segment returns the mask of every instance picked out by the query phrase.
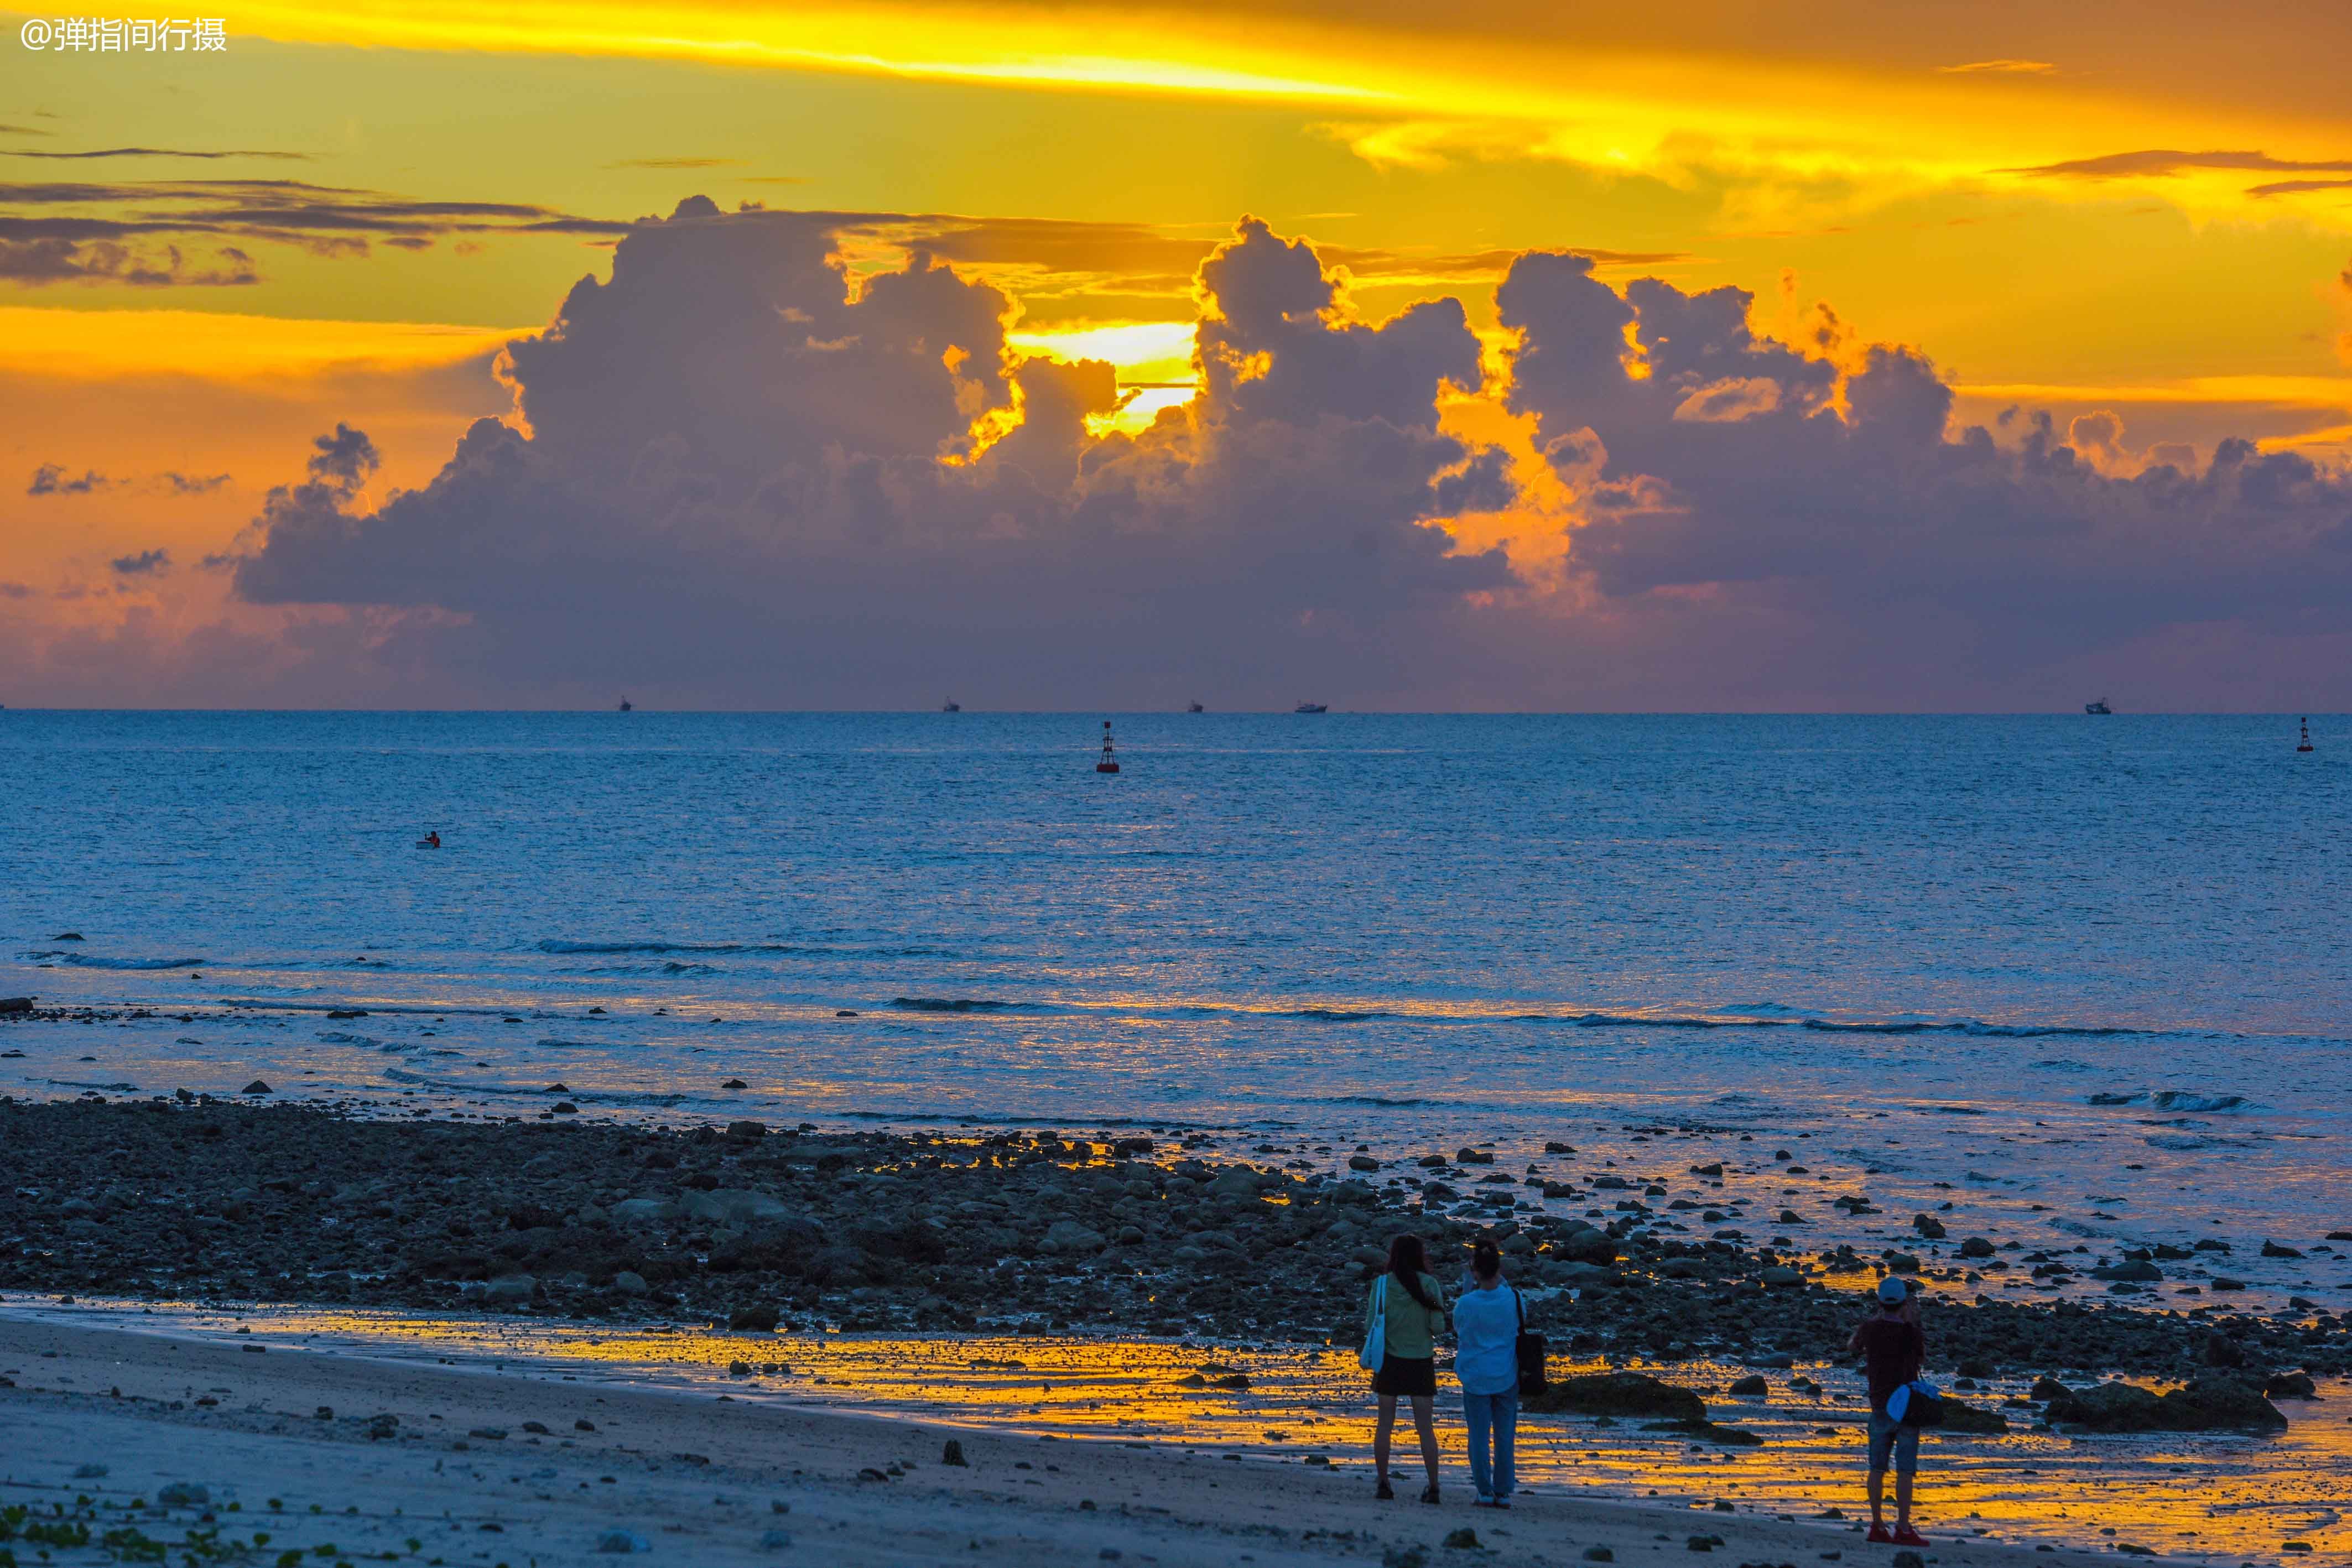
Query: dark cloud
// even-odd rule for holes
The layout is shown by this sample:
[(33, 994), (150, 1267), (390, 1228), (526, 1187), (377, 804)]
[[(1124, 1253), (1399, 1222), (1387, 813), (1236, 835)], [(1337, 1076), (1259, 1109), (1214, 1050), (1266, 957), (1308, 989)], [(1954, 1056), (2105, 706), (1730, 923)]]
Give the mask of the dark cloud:
[(1249, 223), (1203, 266), (1201, 353), (1213, 371), (1200, 402), (1138, 437), (1092, 438), (1084, 424), (1117, 396), (1108, 365), (1014, 362), (1004, 345), (1005, 296), (922, 253), (852, 287), (833, 254), (833, 220), (807, 214), (721, 214), (698, 198), (621, 242), (609, 280), (583, 279), (547, 333), (510, 345), (511, 371), (530, 436), (497, 421), (478, 422), (430, 486), (362, 513), (347, 487), (314, 482), (272, 492), (236, 585), (252, 601), (367, 604), (462, 617), (440, 640), (443, 657), (503, 671), (688, 682), (744, 700), (875, 703), (952, 678), (1040, 682), (1077, 657), (1097, 670), (1177, 675), (1212, 664), (1377, 670), (1412, 656), (1399, 628), (1459, 616), (1467, 595), (1510, 583), (1500, 553), (1458, 555), (1434, 527), (1440, 481), (1488, 487), (1493, 465), (1435, 429), (1438, 387), (1476, 384), (1478, 345), (1452, 301), (1423, 306), (1378, 329), (1321, 317), (1334, 295), (1311, 253)]
[(168, 550), (162, 549), (151, 549), (140, 552), (112, 559), (110, 562), (110, 569), (119, 576), (159, 575), (169, 570), (171, 559)]
[(2059, 68), (2052, 62), (2018, 58), (1994, 58), (1934, 68), (1940, 74), (2055, 75)]
[(740, 164), (743, 160), (720, 157), (652, 157), (624, 160), (604, 165), (605, 169), (695, 170)]
[(316, 438), (307, 467), (313, 482), (328, 485), (347, 495), (359, 490), (381, 464), (381, 455), (366, 434), (340, 422), (331, 434)]
[[(1521, 335), (1508, 400), (1516, 411), (1535, 415), (1542, 449), (1586, 506), (1571, 557), (1594, 591), (1622, 608), (1693, 593), (1811, 633), (1806, 678), (1829, 685), (1826, 659), (1835, 645), (1885, 652), (1932, 648), (1987, 680), (2192, 623), (2242, 620), (2277, 628), (2352, 632), (2352, 481), (2302, 456), (2226, 440), (2203, 470), (2157, 460), (2134, 467), (2122, 421), (2108, 413), (2074, 421), (2080, 449), (2057, 436), (2047, 415), (2015, 412), (1994, 428), (1949, 429), (1953, 393), (1926, 358), (1901, 346), (1872, 346), (1838, 362), (1751, 334), (1747, 294), (1727, 287), (1693, 296), (1652, 279), (1615, 291), (1570, 257), (1528, 256), (1497, 291), (1501, 322)], [(1852, 690), (1874, 678), (1858, 667), (1836, 682)]]
[(203, 267), (190, 263), (178, 246), (166, 246), (160, 251), (143, 250), (107, 238), (79, 239), (65, 234), (19, 235), (11, 232), (10, 220), (0, 216), (0, 278), (31, 287), (67, 282), (119, 284), (135, 287), (235, 287), (257, 283), (259, 277), (243, 253), (223, 250), (216, 259), (226, 264)]
[(246, 158), (281, 161), (310, 161), (310, 154), (291, 152), (259, 150), (196, 150), (137, 147), (121, 147), (106, 149), (71, 152), (0, 149), (0, 156), (65, 161), (133, 158), (161, 158), (203, 160), (218, 160)]
[(6, 124), (0, 124), (0, 134), (24, 136), (48, 136), (55, 133), (43, 129)]
[[(89, 494), (128, 483), (89, 469), (78, 477), (68, 475), (62, 464), (43, 464), (37, 468), (26, 493), (29, 497)], [(231, 476), (225, 474), (197, 477), (169, 470), (154, 476), (149, 483), (155, 488), (184, 496), (208, 494), (229, 483)]]
[[(1498, 279), (1523, 252), (1500, 248), (1468, 252), (1423, 254), (1408, 251), (1324, 246), (1318, 250), (1328, 262), (1349, 267), (1356, 276), (1368, 281), (1398, 275), (1411, 279), (1433, 278), (1471, 280)], [(1672, 251), (1625, 251), (1563, 246), (1563, 253), (1587, 258), (1601, 266), (1657, 266), (1679, 264), (1695, 259), (1689, 253)]]
[(2246, 194), (2258, 198), (2263, 198), (2327, 190), (2352, 188), (2352, 179), (2301, 180), (2271, 183), (2248, 188)]
[(87, 494), (108, 487), (116, 482), (94, 470), (88, 470), (79, 477), (68, 476), (60, 464), (40, 465), (35, 472), (26, 492), (28, 497)]
[(13, 581), (0, 581), (0, 597), (20, 600), (35, 596), (37, 591), (28, 585)]
[(1998, 172), (2047, 177), (2101, 179), (2174, 175), (2201, 170), (2298, 172), (2352, 172), (2352, 160), (2306, 162), (2276, 159), (2258, 151), (2212, 151), (2141, 150), (2036, 166), (2005, 169)]
[[(699, 197), (622, 239), (608, 278), (583, 278), (546, 332), (509, 346), (518, 420), (477, 422), (428, 486), (368, 506), (366, 437), (346, 424), (317, 444), (305, 482), (273, 489), (233, 564), (244, 600), (364, 612), (367, 670), (341, 678), (371, 691), (390, 667), (488, 695), (658, 684), (693, 701), (749, 706), (898, 706), (939, 695), (1051, 706), (1227, 693), (1236, 706), (1335, 694), (1363, 705), (1687, 707), (2047, 706), (2158, 679), (2206, 706), (2294, 689), (2352, 649), (2352, 477), (2291, 452), (2142, 446), (2111, 411), (2080, 410), (2064, 429), (2030, 410), (1960, 428), (1952, 388), (1917, 350), (1867, 342), (1824, 312), (1795, 344), (1759, 335), (1746, 292), (1603, 280), (1591, 256), (1542, 252), (1512, 258), (1496, 301), (1513, 342), (1499, 394), (1557, 481), (1520, 495), (1526, 465), (1439, 431), (1440, 401), (1480, 385), (1480, 350), (1458, 302), (1429, 299), (1374, 327), (1353, 316), (1326, 256), (1249, 220), (1196, 267), (1198, 397), (1136, 436), (1088, 431), (1121, 393), (1110, 366), (1019, 361), (1003, 335), (1013, 300), (975, 269), (914, 245), (887, 270), (841, 255), (884, 232), (872, 214), (723, 213)], [(1072, 257), (1185, 236), (935, 225), (974, 255)], [(1528, 560), (1462, 547), (1434, 520), (1516, 512)]]
[(31, 286), (69, 280), (150, 286), (245, 284), (257, 280), (249, 254), (232, 246), (218, 253), (228, 265), (200, 270), (182, 264), (176, 251), (155, 256), (132, 248), (141, 239), (189, 240), (201, 236), (278, 242), (328, 257), (365, 256), (373, 241), (416, 250), (453, 235), (523, 234), (620, 235), (629, 231), (629, 222), (581, 217), (531, 204), (426, 200), (292, 180), (248, 179), (114, 183), (72, 182), (0, 183), (0, 277)]

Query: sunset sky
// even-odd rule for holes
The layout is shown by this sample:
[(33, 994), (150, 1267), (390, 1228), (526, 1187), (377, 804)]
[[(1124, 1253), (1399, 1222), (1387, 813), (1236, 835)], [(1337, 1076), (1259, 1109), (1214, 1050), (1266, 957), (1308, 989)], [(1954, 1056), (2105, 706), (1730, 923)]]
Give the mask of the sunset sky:
[(2339, 5), (1909, 3), (1559, 5), (933, 5), (288, 3), (227, 10), (221, 50), (60, 48), (68, 17), (7, 11), (0, 62), (0, 701), (11, 706), (705, 706), (1246, 707), (1797, 709), (2352, 709), (2352, 11)]

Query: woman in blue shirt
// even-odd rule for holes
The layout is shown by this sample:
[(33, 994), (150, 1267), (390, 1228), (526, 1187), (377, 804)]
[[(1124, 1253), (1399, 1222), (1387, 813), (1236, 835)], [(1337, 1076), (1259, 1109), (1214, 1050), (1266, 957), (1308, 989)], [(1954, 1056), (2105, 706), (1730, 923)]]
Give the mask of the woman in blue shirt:
[(1454, 1367), (1463, 1388), (1473, 1482), (1478, 1506), (1507, 1508), (1515, 1488), (1514, 1448), (1518, 1395), (1517, 1343), (1524, 1317), (1517, 1291), (1504, 1284), (1499, 1250), (1491, 1239), (1480, 1239), (1472, 1250), (1472, 1282), (1453, 1306), (1457, 1345)]

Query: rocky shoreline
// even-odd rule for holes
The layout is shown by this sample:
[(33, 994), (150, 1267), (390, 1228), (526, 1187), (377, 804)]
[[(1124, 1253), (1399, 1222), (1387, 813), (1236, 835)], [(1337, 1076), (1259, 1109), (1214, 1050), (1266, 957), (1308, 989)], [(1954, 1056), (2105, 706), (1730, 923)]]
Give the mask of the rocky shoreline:
[[(1840, 1359), (1864, 1281), (1880, 1266), (1917, 1262), (1653, 1234), (1638, 1204), (1604, 1223), (1504, 1207), (1473, 1218), (1423, 1209), (1432, 1183), (1496, 1181), (1475, 1149), (1427, 1158), (1419, 1190), (1198, 1158), (1166, 1138), (1027, 1133), (922, 1135), (773, 1129), (750, 1122), (667, 1130), (597, 1122), (397, 1120), (194, 1097), (177, 1102), (0, 1102), (0, 1290), (637, 1320), (698, 1318), (749, 1331), (796, 1326), (916, 1333), (1111, 1331), (1262, 1343), (1351, 1343), (1359, 1332), (1362, 1281), (1395, 1231), (1417, 1230), (1442, 1260), (1483, 1232), (1500, 1236), (1517, 1280), (1544, 1289), (1540, 1323), (1567, 1358), (1613, 1365), (1707, 1358), (1781, 1366)], [(2352, 1373), (2352, 1318), (2313, 1308), (2273, 1318), (2203, 1304), (2188, 1312), (2079, 1301), (2035, 1302), (1931, 1292), (1931, 1364), (1965, 1378), (2121, 1372), (2180, 1382), (2216, 1367), (2260, 1382)]]

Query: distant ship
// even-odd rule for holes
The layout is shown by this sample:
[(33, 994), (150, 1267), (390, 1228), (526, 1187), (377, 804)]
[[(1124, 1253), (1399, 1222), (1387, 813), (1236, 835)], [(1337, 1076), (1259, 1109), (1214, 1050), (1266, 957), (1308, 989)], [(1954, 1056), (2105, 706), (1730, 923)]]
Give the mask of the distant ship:
[(2084, 704), (2084, 711), (2087, 716), (2110, 716), (2113, 712), (2111, 706), (2104, 700), (2095, 700)]
[(1300, 715), (1320, 715), (1328, 712), (1328, 705), (1307, 702), (1300, 702), (1293, 711)]
[(958, 713), (961, 711), (961, 705), (953, 700), (949, 700), (943, 703), (940, 711), (949, 714)]
[(1196, 700), (1189, 703), (1186, 711), (1190, 714), (1200, 714), (1205, 712), (1204, 705)]
[(624, 698), (619, 702), (617, 711), (624, 713), (633, 712), (633, 705), (628, 699)]

